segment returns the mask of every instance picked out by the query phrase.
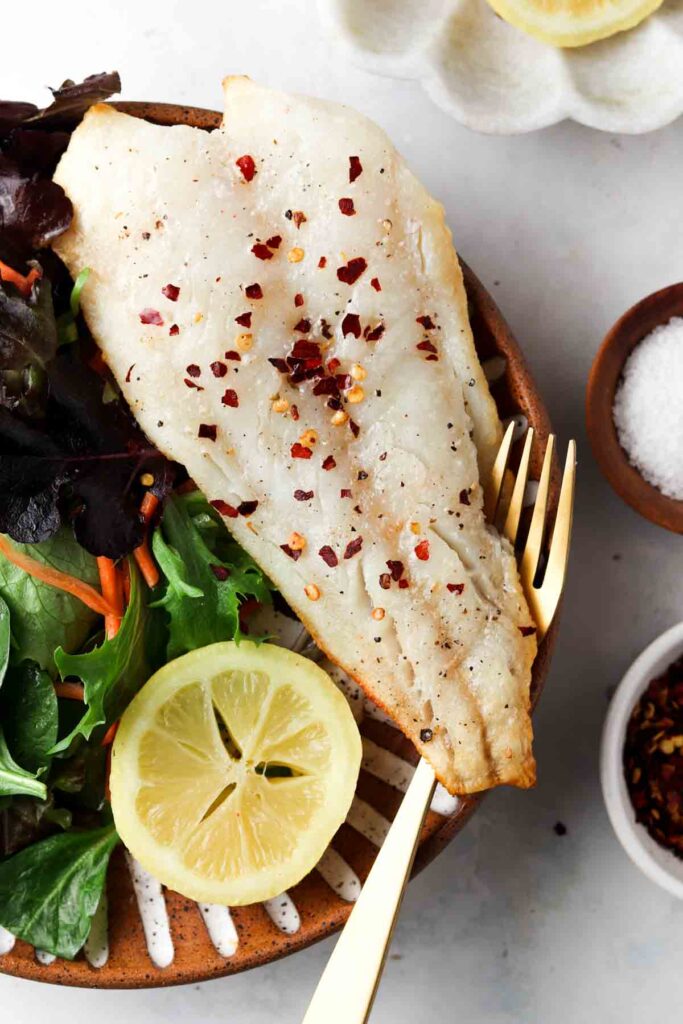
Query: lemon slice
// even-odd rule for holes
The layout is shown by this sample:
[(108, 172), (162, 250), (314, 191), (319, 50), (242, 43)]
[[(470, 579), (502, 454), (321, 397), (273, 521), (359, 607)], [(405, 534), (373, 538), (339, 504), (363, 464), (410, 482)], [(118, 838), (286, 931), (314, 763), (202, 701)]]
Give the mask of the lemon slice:
[(161, 882), (196, 901), (241, 906), (271, 898), (301, 880), (315, 865), (346, 816), (353, 797), (361, 759), (361, 739), (348, 704), (327, 674), (313, 662), (278, 646), (244, 642), (215, 644), (192, 652), (166, 665), (149, 680), (124, 713), (113, 748), (110, 785), (113, 814), (121, 839), (138, 861)]
[(545, 42), (560, 47), (578, 47), (610, 36), (636, 26), (660, 6), (663, 0), (487, 0), (495, 12), (511, 24)]

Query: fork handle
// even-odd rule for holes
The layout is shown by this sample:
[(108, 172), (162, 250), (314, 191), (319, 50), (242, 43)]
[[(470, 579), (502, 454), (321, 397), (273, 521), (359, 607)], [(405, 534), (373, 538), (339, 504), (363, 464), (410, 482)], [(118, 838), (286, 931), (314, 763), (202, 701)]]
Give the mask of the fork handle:
[(368, 1019), (381, 976), (393, 930), (413, 863), (422, 825), (436, 785), (433, 769), (425, 760), (421, 759), (396, 816), (321, 978), (302, 1024), (364, 1024)]

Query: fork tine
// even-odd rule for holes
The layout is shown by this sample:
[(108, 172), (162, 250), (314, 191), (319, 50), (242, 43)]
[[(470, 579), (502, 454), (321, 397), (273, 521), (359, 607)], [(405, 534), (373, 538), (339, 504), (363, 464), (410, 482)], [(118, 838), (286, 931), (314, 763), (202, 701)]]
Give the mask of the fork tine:
[(493, 523), (498, 505), (513, 442), (515, 423), (511, 422), (506, 431), (500, 446), (487, 483), (484, 490), (484, 511), (487, 521)]
[(555, 438), (551, 433), (548, 438), (532, 519), (520, 564), (520, 574), (527, 596), (532, 592), (536, 573), (538, 568), (545, 532), (545, 523), (548, 500), (550, 477)]
[(576, 445), (573, 440), (569, 442), (548, 558), (542, 585), (535, 593), (534, 601), (537, 621), (543, 635), (549, 626), (557, 608), (566, 576), (572, 525), (576, 463)]
[(524, 500), (524, 496), (528, 477), (530, 458), (534, 434), (533, 428), (529, 428), (526, 435), (524, 447), (506, 517), (502, 532), (514, 546), (516, 541)]

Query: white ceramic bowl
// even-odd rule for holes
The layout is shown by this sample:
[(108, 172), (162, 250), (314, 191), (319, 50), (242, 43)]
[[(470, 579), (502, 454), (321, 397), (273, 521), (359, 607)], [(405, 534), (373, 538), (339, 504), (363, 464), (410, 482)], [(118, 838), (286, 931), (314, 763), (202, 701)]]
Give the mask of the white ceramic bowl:
[(683, 900), (683, 861), (657, 844), (642, 825), (636, 822), (623, 774), (622, 757), (627, 724), (634, 705), (649, 683), (683, 653), (683, 621), (662, 634), (643, 651), (625, 674), (612, 699), (603, 730), (601, 748), (601, 781), (604, 800), (612, 826), (624, 849), (634, 863), (653, 881), (672, 894)]

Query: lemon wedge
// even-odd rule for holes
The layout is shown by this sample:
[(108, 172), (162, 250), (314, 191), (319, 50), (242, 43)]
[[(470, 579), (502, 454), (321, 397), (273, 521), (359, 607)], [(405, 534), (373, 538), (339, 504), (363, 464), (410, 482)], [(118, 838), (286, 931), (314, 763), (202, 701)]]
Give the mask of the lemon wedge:
[(278, 646), (241, 641), (215, 644), (192, 652), (164, 666), (147, 682), (123, 715), (113, 748), (110, 784), (112, 808), (118, 832), (133, 856), (162, 883), (197, 901), (240, 906), (272, 898), (302, 879), (315, 865), (346, 816), (353, 797), (361, 759), (361, 739), (348, 704), (328, 675), (312, 661)]
[(487, 0), (495, 12), (507, 22), (545, 42), (558, 47), (577, 47), (585, 45), (634, 27), (655, 11), (661, 4), (663, 0)]

